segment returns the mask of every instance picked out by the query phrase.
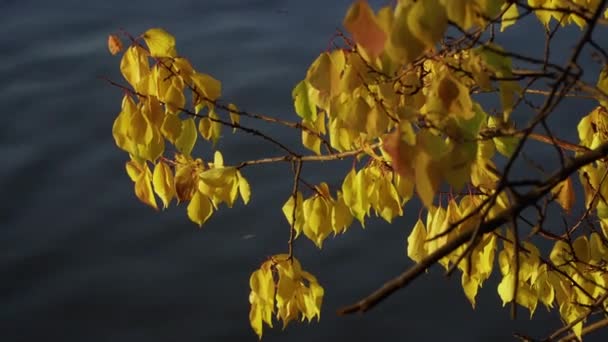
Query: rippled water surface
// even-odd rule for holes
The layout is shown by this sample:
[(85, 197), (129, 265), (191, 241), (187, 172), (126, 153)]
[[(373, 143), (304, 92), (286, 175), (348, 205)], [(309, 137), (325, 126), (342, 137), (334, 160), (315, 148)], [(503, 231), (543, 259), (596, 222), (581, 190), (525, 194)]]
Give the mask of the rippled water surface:
[[(279, 209), (291, 190), (288, 164), (244, 170), (252, 184), (253, 204), (219, 211), (201, 231), (187, 220), (184, 206), (156, 214), (136, 200), (124, 168), (127, 155), (115, 147), (111, 133), (112, 123), (119, 109), (121, 92), (99, 79), (103, 76), (121, 81), (117, 57), (110, 56), (105, 47), (107, 35), (122, 28), (136, 35), (151, 27), (161, 26), (176, 35), (178, 52), (191, 60), (195, 67), (223, 81), (224, 98), (247, 110), (294, 119), (290, 94), (293, 85), (302, 78), (309, 63), (326, 48), (350, 1), (261, 1), (181, 0), (167, 1), (0, 1), (0, 61), (2, 120), (0, 127), (0, 150), (3, 161), (0, 170), (0, 334), (2, 341), (256, 341), (248, 322), (248, 276), (269, 255), (286, 251), (289, 232)], [(348, 234), (328, 241), (321, 252), (304, 239), (295, 246), (305, 268), (316, 274), (327, 290), (321, 323), (308, 325), (291, 324), (283, 333), (279, 327), (265, 332), (265, 341), (390, 341), (447, 340), (510, 341), (513, 329), (543, 336), (556, 324), (556, 318), (543, 315), (535, 322), (527, 322), (523, 308), (518, 321), (509, 321), (508, 308), (502, 309), (493, 284), (482, 289), (477, 310), (472, 311), (459, 286), (459, 280), (444, 281), (437, 269), (366, 315), (337, 317), (334, 310), (363, 296), (412, 263), (405, 256), (405, 236), (419, 214), (415, 205), (392, 226), (374, 221), (364, 231), (355, 225)], [(218, 145), (229, 163), (281, 153), (265, 142), (243, 134), (231, 136), (226, 129), (226, 139)], [(320, 168), (306, 170), (308, 179), (338, 183), (346, 169), (326, 163)], [(263, 128), (295, 147), (300, 139), (296, 132), (267, 127)], [(205, 159), (210, 156), (209, 145), (198, 150)]]

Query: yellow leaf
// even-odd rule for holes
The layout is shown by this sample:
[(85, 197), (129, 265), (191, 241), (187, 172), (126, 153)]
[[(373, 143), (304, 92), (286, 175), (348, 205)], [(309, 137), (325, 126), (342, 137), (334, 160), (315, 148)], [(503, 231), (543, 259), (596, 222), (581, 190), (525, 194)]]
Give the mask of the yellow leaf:
[(180, 84), (179, 86), (172, 83), (172, 84), (167, 87), (165, 92), (166, 93), (162, 94), (161, 100), (163, 100), (167, 109), (167, 112), (174, 114), (176, 114), (184, 109), (186, 101), (185, 97), (183, 93), (183, 88)]
[[(548, 10), (535, 10), (534, 12), (537, 17), (546, 28), (549, 28), (549, 23), (553, 16), (552, 11)], [(551, 6), (551, 0), (528, 0), (528, 4), (533, 7), (542, 7), (546, 8)]]
[(115, 55), (121, 51), (123, 46), (122, 43), (120, 39), (117, 35), (109, 35), (108, 38), (108, 49), (112, 55)]
[(150, 73), (150, 70), (147, 53), (144, 49), (136, 45), (133, 45), (126, 50), (121, 60), (120, 69), (123, 76), (134, 89), (138, 91), (140, 88), (138, 87), (142, 79)]
[(315, 153), (315, 154), (320, 155), (321, 140), (318, 136), (306, 130), (302, 130), (302, 142), (303, 146), (304, 146)]
[(149, 123), (139, 109), (133, 113), (132, 113), (128, 128), (127, 133), (130, 139), (135, 143), (141, 145), (147, 145), (152, 141), (153, 137), (153, 132), (152, 128)]
[(220, 151), (215, 151), (214, 154), (214, 158), (213, 167), (215, 168), (219, 168), (224, 167), (224, 161), (223, 156)]
[(360, 0), (350, 6), (343, 23), (344, 27), (350, 32), (354, 40), (365, 49), (372, 59), (380, 55), (384, 49), (384, 46), (388, 36), (386, 34), (379, 24), (373, 12), (373, 11), (365, 0)]
[[(330, 98), (339, 92), (340, 78), (340, 71), (334, 64), (328, 52), (324, 52), (317, 58), (309, 68), (306, 78), (308, 84), (321, 93), (325, 97)], [(298, 96), (305, 96), (308, 92), (307, 83), (302, 83), (299, 89)], [(311, 115), (310, 119), (313, 119)]]
[(360, 170), (355, 176), (353, 180), (352, 188), (354, 195), (354, 202), (349, 206), (354, 215), (360, 222), (363, 227), (365, 227), (365, 218), (369, 212), (370, 204), (370, 197), (368, 191), (370, 188), (370, 181), (364, 171)]
[[(230, 103), (228, 106), (230, 119), (232, 124), (236, 126), (240, 125), (240, 115), (238, 109), (235, 104)], [(234, 127), (233, 128), (232, 132), (235, 133), (237, 129), (238, 128)]]
[(250, 186), (248, 182), (242, 175), (239, 170), (238, 172), (237, 170), (238, 184), (239, 192), (244, 204), (248, 204), (250, 200), (251, 194)]
[(550, 253), (550, 260), (558, 267), (568, 264), (572, 259), (572, 251), (569, 244), (563, 241), (559, 240), (560, 241), (556, 241), (552, 250)]
[(507, 2), (503, 4), (502, 9), (503, 11), (508, 5), (508, 8), (504, 13), (502, 16), (501, 28), (500, 31), (502, 32), (507, 28), (515, 23), (519, 17), (519, 13), (517, 4), (508, 2)]
[(604, 260), (608, 260), (608, 248), (604, 245), (604, 241), (602, 239), (599, 234), (594, 232), (595, 233), (591, 233), (589, 241), (589, 250), (591, 262), (594, 263), (601, 264)]
[(221, 123), (217, 122), (218, 117), (214, 110), (211, 110), (208, 115), (208, 117), (202, 117), (199, 123), (198, 129), (202, 137), (207, 140), (211, 140), (215, 144), (220, 137), (221, 133)]
[(405, 65), (409, 64), (415, 60), (424, 52), (425, 46), (423, 42), (414, 36), (408, 24), (408, 20), (407, 19), (412, 6), (408, 5), (409, 6), (398, 6), (395, 15), (394, 23), (390, 35), (389, 45), (387, 43), (386, 51), (390, 58)]
[(128, 133), (130, 125), (133, 115), (137, 110), (137, 108), (131, 97), (126, 94), (123, 99), (121, 111), (114, 121), (112, 131), (115, 142), (117, 146), (126, 151), (133, 154), (135, 150), (135, 145), (129, 136)]
[(368, 139), (373, 139), (378, 137), (387, 131), (390, 122), (385, 110), (381, 109), (374, 105), (369, 111), (367, 115), (365, 127), (364, 131), (368, 134)]
[(268, 264), (266, 263), (258, 270), (254, 271), (250, 277), (250, 286), (251, 290), (249, 298), (251, 306), (249, 317), (252, 328), (261, 340), (263, 328), (263, 322), (265, 322), (272, 328), (272, 315), (274, 311), (275, 301), (275, 286), (271, 270)]
[(191, 81), (192, 76), (195, 72), (190, 62), (185, 58), (181, 57), (177, 57), (172, 60), (172, 66), (176, 68), (181, 79), (185, 82), (190, 83)]
[(308, 129), (302, 130), (302, 141), (303, 145), (320, 156), (321, 139), (318, 135), (326, 133), (325, 124), (325, 116), (323, 111), (317, 117), (315, 121), (310, 124), (306, 123), (303, 121), (302, 125)]
[(476, 297), (480, 284), (476, 277), (470, 276), (465, 272), (463, 272), (461, 278), (461, 284), (467, 298), (470, 302), (473, 308), (475, 308), (476, 302)]
[(299, 235), (303, 228), (304, 223), (303, 208), (303, 195), (299, 191), (294, 202), (294, 196), (290, 196), (289, 198), (283, 206), (282, 211), (289, 224), (293, 226), (294, 210), (295, 206), (295, 227), (296, 237)]
[(134, 182), (136, 182), (142, 172), (141, 167), (138, 162), (134, 161), (135, 160), (131, 160), (126, 163), (125, 167), (128, 175), (130, 179)]
[(346, 205), (343, 197), (341, 192), (338, 192), (337, 199), (332, 207), (331, 214), (332, 227), (335, 234), (341, 233), (345, 232), (348, 227), (352, 224), (354, 218), (349, 209)]
[(306, 122), (315, 121), (317, 116), (317, 107), (315, 102), (316, 98), (313, 93), (318, 91), (314, 88), (311, 85), (305, 78), (295, 86), (292, 92), (292, 97), (294, 101), (294, 107), (297, 114)]
[(446, 9), (447, 18), (455, 22), (458, 26), (464, 30), (470, 29), (476, 22), (477, 13), (475, 8), (477, 4), (475, 1), (467, 0), (440, 0), (442, 4)]
[(426, 151), (422, 151), (417, 154), (414, 167), (415, 171), (416, 186), (416, 190), (422, 202), (427, 208), (431, 206), (433, 201), (434, 196), (439, 187), (440, 181), (440, 169), (432, 159), (432, 158)]
[(418, 263), (425, 257), (428, 255), (425, 245), (427, 237), (427, 233), (423, 223), (421, 219), (418, 220), (407, 239), (407, 255), (413, 260)]
[(217, 188), (228, 187), (235, 179), (237, 170), (233, 167), (229, 167), (217, 166), (214, 165), (214, 168), (209, 169), (202, 172), (199, 175), (200, 180), (209, 186), (213, 188)]
[[(380, 178), (375, 184), (377, 188), (373, 190), (375, 195), (377, 196), (377, 200), (373, 207), (377, 214), (379, 214), (383, 219), (389, 223), (392, 223), (392, 219), (398, 216), (402, 216), (403, 212), (399, 195), (393, 183), (384, 175), (380, 174), (376, 177)], [(374, 175), (369, 177), (373, 179)]]
[(324, 289), (319, 285), (315, 277), (309, 273), (304, 271), (302, 273), (303, 278), (307, 280), (309, 285), (308, 293), (304, 297), (304, 304), (303, 315), (307, 318), (309, 322), (316, 316), (318, 321), (320, 318), (320, 311), (323, 297), (324, 293)]
[(512, 301), (514, 293), (514, 279), (515, 281), (514, 274), (510, 273), (502, 277), (502, 281), (498, 284), (498, 293), (503, 302), (503, 306)]
[(197, 132), (196, 125), (193, 118), (190, 118), (182, 121), (181, 130), (179, 137), (175, 140), (175, 146), (182, 154), (186, 156), (190, 156), (197, 139)]
[(476, 267), (477, 273), (480, 280), (485, 280), (489, 278), (493, 269), (495, 254), (497, 246), (497, 238), (495, 235), (491, 235), (490, 237), (486, 239), (486, 243), (478, 254), (479, 258)]
[(237, 174), (237, 170), (233, 167), (215, 167), (199, 174), (200, 181), (198, 185), (199, 190), (211, 198), (211, 199), (216, 206), (220, 203), (224, 202), (230, 207), (232, 207), (238, 194), (238, 187), (239, 183)]
[(153, 28), (148, 30), (143, 34), (143, 38), (145, 41), (150, 51), (150, 55), (153, 57), (177, 57), (177, 53), (175, 49), (175, 38), (165, 30), (161, 28)]
[(182, 131), (182, 122), (177, 115), (168, 114), (164, 116), (163, 122), (161, 126), (161, 132), (165, 138), (171, 142), (171, 143), (175, 144), (177, 140), (180, 136)]
[(175, 184), (173, 174), (169, 166), (163, 161), (159, 161), (156, 165), (154, 169), (153, 175), (153, 179), (154, 189), (156, 193), (161, 199), (164, 205), (164, 208), (167, 208), (171, 200), (175, 195)]
[(304, 225), (303, 230), (306, 236), (312, 241), (313, 241), (318, 248), (322, 248), (323, 240), (328, 236), (331, 231), (331, 225), (329, 224), (331, 221), (331, 209), (325, 199), (320, 196), (316, 196), (303, 202), (303, 211), (305, 224)]
[[(202, 95), (207, 99), (203, 100), (211, 101), (215, 101), (220, 97), (221, 93), (221, 82), (209, 75), (201, 73), (194, 73), (192, 76), (192, 80), (197, 91), (197, 94)], [(194, 102), (197, 104), (201, 101), (195, 98), (198, 96), (194, 96), (195, 100)]]
[(210, 201), (208, 197), (203, 194), (199, 191), (196, 191), (189, 204), (187, 208), (187, 213), (190, 220), (197, 224), (201, 227), (213, 213), (213, 209)]
[(143, 169), (135, 181), (135, 194), (143, 203), (148, 205), (156, 210), (159, 210), (154, 195), (151, 182), (152, 175), (146, 163), (142, 168)]

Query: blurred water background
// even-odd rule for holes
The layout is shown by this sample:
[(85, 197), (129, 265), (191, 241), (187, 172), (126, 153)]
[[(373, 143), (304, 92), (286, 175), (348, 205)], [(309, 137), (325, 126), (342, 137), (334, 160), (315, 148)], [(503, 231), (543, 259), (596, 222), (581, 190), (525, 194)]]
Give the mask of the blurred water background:
[[(223, 81), (223, 98), (248, 111), (295, 119), (290, 92), (316, 56), (327, 48), (351, 1), (240, 0), (108, 1), (56, 0), (0, 0), (0, 102), (4, 119), (0, 129), (0, 190), (0, 341), (256, 341), (248, 321), (248, 276), (267, 256), (286, 251), (289, 231), (280, 209), (291, 189), (290, 167), (286, 164), (244, 169), (253, 191), (252, 204), (218, 211), (201, 231), (187, 219), (184, 205), (157, 214), (137, 201), (123, 166), (128, 155), (116, 148), (110, 130), (120, 107), (121, 92), (98, 78), (102, 76), (121, 81), (119, 58), (110, 56), (106, 48), (107, 35), (123, 28), (136, 36), (151, 27), (162, 27), (177, 36), (177, 52), (191, 60), (194, 67)], [(459, 276), (446, 281), (438, 268), (365, 315), (336, 317), (335, 310), (364, 296), (411, 264), (405, 253), (405, 240), (419, 213), (419, 205), (406, 206), (405, 216), (391, 225), (372, 219), (364, 231), (357, 223), (343, 236), (329, 239), (321, 251), (305, 240), (298, 241), (295, 249), (305, 268), (315, 274), (327, 290), (320, 323), (306, 324), (291, 323), (284, 332), (278, 326), (265, 331), (264, 341), (511, 341), (513, 330), (543, 337), (558, 326), (558, 317), (539, 306), (537, 319), (529, 321), (524, 308), (515, 322), (509, 319), (509, 307), (502, 308), (494, 280), (481, 289), (476, 310), (472, 310), (461, 289)], [(233, 136), (225, 129), (225, 139), (218, 144), (228, 163), (281, 154), (274, 147), (261, 140), (241, 133)], [(539, 23), (530, 21), (506, 34), (505, 43), (542, 52), (542, 33), (536, 37), (528, 32)], [(565, 137), (576, 142), (576, 132), (568, 131), (593, 104), (568, 102), (560, 119), (550, 124), (565, 127)], [(348, 170), (345, 164), (326, 164), (304, 170), (309, 181), (326, 180), (335, 187)], [(301, 139), (298, 132), (258, 125), (295, 148)], [(568, 55), (574, 41), (566, 41), (556, 49), (556, 57)], [(204, 159), (212, 156), (208, 144), (198, 150)], [(548, 155), (548, 166), (557, 159)], [(571, 29), (570, 38), (579, 33)], [(375, 1), (376, 6), (389, 1)]]

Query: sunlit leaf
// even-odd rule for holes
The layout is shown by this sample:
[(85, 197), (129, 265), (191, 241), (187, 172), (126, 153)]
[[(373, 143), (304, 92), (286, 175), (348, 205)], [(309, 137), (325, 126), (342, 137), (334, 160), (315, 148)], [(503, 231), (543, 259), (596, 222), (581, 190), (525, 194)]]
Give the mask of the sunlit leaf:
[(175, 144), (176, 148), (184, 155), (188, 156), (190, 155), (195, 144), (197, 139), (197, 132), (196, 125), (193, 118), (188, 118), (190, 119), (183, 120), (182, 123), (179, 137), (176, 139)]
[(515, 23), (519, 17), (519, 13), (517, 5), (518, 4), (507, 2), (503, 5), (503, 11), (508, 5), (508, 9), (503, 13), (500, 31), (502, 32), (507, 28), (515, 24)]
[(197, 94), (205, 96), (209, 101), (214, 101), (220, 97), (221, 93), (221, 82), (209, 75), (201, 73), (194, 73), (192, 76), (192, 80), (195, 86)]
[(200, 228), (206, 222), (213, 212), (213, 209), (210, 201), (208, 197), (203, 194), (199, 191), (196, 191), (193, 196), (187, 208), (188, 217), (189, 217), (191, 221), (198, 224)]
[(250, 200), (251, 194), (250, 186), (248, 182), (242, 175), (239, 170), (238, 172), (237, 170), (238, 184), (239, 192), (244, 204), (248, 204)]
[(165, 162), (161, 161), (156, 164), (153, 174), (153, 179), (154, 189), (156, 193), (161, 199), (165, 208), (167, 208), (171, 200), (175, 195), (175, 185), (173, 173), (168, 165)]
[(143, 38), (150, 51), (150, 55), (153, 57), (176, 57), (177, 53), (175, 49), (175, 38), (165, 30), (161, 28), (153, 28), (148, 30), (143, 34)]

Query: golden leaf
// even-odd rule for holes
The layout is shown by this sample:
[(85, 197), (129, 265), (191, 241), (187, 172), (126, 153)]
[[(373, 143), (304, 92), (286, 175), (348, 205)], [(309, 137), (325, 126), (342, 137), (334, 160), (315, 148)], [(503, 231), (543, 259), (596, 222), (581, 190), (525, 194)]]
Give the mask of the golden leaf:
[(177, 53), (175, 49), (175, 38), (165, 30), (161, 28), (153, 28), (148, 30), (143, 34), (143, 38), (145, 41), (150, 51), (150, 55), (153, 57), (177, 57)]

